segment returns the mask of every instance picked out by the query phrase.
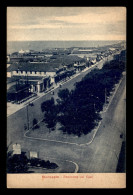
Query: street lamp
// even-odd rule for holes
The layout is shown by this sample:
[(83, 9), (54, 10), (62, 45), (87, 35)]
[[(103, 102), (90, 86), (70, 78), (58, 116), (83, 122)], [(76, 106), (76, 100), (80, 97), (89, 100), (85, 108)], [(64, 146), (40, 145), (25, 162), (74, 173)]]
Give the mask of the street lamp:
[(35, 105), (32, 103), (28, 103), (26, 107), (27, 115), (27, 128), (29, 131), (29, 111), (28, 106), (32, 106), (31, 107)]
[(28, 108), (28, 104), (26, 108), (27, 108), (27, 128), (29, 131), (29, 116), (28, 111), (29, 113)]

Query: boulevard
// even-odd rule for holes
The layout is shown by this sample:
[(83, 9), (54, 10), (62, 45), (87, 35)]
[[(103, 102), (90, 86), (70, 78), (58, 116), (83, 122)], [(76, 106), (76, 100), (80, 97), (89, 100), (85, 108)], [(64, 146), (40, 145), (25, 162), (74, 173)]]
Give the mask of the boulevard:
[[(126, 77), (124, 74), (122, 81), (119, 86), (107, 110), (102, 115), (102, 120), (94, 139), (91, 144), (84, 146), (72, 145), (64, 143), (52, 142), (47, 140), (28, 139), (24, 136), (25, 132), (23, 127), (24, 123), (27, 123), (27, 119), (26, 110), (27, 106), (22, 107), (21, 109), (8, 116), (7, 123), (7, 143), (11, 147), (13, 143), (17, 143), (21, 144), (22, 149), (27, 152), (31, 151), (35, 151), (39, 152), (39, 157), (44, 160), (46, 159), (51, 160), (59, 165), (59, 169), (55, 170), (60, 173), (66, 173), (73, 172), (86, 173), (105, 173), (116, 172), (117, 165), (123, 139), (120, 138), (120, 134), (123, 133), (125, 134), (126, 128), (125, 126), (126, 122), (126, 86)], [(58, 86), (54, 90), (54, 95), (49, 92), (41, 97), (33, 101), (34, 105), (33, 107), (28, 106), (28, 110), (30, 114), (30, 125), (33, 118), (38, 116), (38, 120), (42, 118), (42, 113), (38, 111), (40, 107), (41, 102), (51, 98), (52, 97), (57, 98), (57, 95), (60, 88)], [(87, 70), (82, 72), (77, 76), (69, 80), (62, 85), (62, 89), (67, 87), (70, 91), (74, 87), (74, 83), (79, 81), (89, 72), (97, 66), (101, 66), (101, 63), (97, 63), (96, 65)]]

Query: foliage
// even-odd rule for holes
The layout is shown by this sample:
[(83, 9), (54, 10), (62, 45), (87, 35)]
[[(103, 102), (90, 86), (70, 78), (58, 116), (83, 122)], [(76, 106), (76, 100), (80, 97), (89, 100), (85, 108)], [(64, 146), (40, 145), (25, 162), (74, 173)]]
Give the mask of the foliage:
[(59, 166), (55, 163), (53, 163), (48, 160), (47, 161), (39, 159), (40, 158), (34, 158), (28, 159), (25, 152), (23, 152), (20, 154), (13, 154), (10, 150), (7, 154), (7, 173), (28, 173), (31, 171), (28, 171), (30, 167), (38, 167), (50, 169), (54, 169), (58, 167)]
[(46, 101), (41, 104), (41, 109), (43, 113), (45, 111), (48, 112), (50, 108), (54, 105), (54, 98), (50, 98), (52, 99)]
[(41, 106), (42, 112), (44, 112), (44, 117), (43, 121), (46, 123), (47, 127), (49, 130), (50, 132), (50, 130), (54, 130), (56, 125), (56, 121), (57, 123), (56, 118), (57, 114), (57, 110), (56, 108), (57, 108), (54, 103), (54, 98), (51, 98), (51, 100), (48, 100), (42, 103)]
[(8, 152), (7, 157), (7, 172), (10, 173), (27, 173), (28, 171), (28, 167), (27, 162), (28, 164), (28, 159), (26, 155), (25, 156), (25, 152), (23, 152), (20, 154), (16, 154), (12, 155), (12, 152)]
[(105, 63), (102, 69), (94, 69), (89, 73), (79, 82), (75, 83), (75, 89), (71, 91), (67, 89), (59, 90), (58, 95), (59, 99), (57, 101), (57, 105), (55, 105), (53, 100), (49, 100), (43, 103), (42, 110), (46, 111), (44, 120), (48, 126), (49, 129), (55, 127), (57, 121), (62, 125), (61, 130), (70, 134), (75, 134), (79, 136), (89, 133), (98, 123), (101, 118), (99, 112), (102, 110), (105, 103), (106, 96), (108, 97), (113, 89), (116, 83), (121, 79), (122, 73), (125, 69), (125, 61), (121, 61), (116, 59)]
[(31, 129), (35, 129), (39, 128), (38, 121), (35, 117), (33, 120), (33, 128)]
[(29, 161), (30, 166), (35, 167), (40, 167), (44, 168), (53, 169), (57, 168), (59, 166), (55, 163), (51, 163), (48, 159), (48, 161), (42, 160), (38, 158), (31, 158)]
[(68, 99), (70, 94), (68, 89), (62, 89), (64, 90), (59, 90), (58, 95), (59, 98), (64, 102)]

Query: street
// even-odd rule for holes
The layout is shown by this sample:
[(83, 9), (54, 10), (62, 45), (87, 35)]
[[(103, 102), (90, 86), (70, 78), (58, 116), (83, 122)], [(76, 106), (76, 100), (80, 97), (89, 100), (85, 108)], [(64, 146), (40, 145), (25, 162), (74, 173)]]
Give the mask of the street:
[[(13, 104), (9, 102), (7, 102), (7, 117), (24, 108), (28, 102), (34, 102), (41, 98), (48, 99), (52, 97), (56, 100), (58, 96), (57, 95), (59, 88), (59, 86), (61, 82), (62, 88), (68, 88), (69, 90), (73, 89), (74, 85), (75, 82), (79, 82), (82, 78), (92, 70), (97, 67), (100, 69), (101, 67), (102, 69), (103, 64), (106, 62), (107, 58), (106, 58), (102, 60), (101, 61), (96, 63), (95, 65), (91, 66), (90, 67), (75, 75), (68, 80), (66, 81), (61, 81), (59, 84), (54, 84), (54, 89), (53, 89), (50, 91), (46, 93), (43, 93), (43, 92), (37, 95), (37, 96), (30, 99), (26, 102), (19, 104)], [(11, 83), (10, 82), (7, 86), (7, 89), (11, 86), (15, 84), (15, 82)], [(112, 60), (113, 58), (113, 56), (109, 56), (108, 59), (108, 60)], [(54, 96), (51, 95), (51, 92), (54, 91)]]
[[(39, 157), (43, 159), (47, 158), (60, 165), (59, 172), (74, 172), (74, 165), (70, 166), (71, 162), (67, 163), (65, 162), (71, 161), (77, 164), (79, 173), (105, 173), (116, 172), (116, 169), (120, 151), (122, 142), (122, 140), (120, 137), (121, 132), (125, 133), (126, 129), (126, 101), (125, 103), (126, 95), (126, 80), (125, 75), (111, 103), (106, 112), (102, 114), (102, 120), (100, 126), (92, 143), (86, 146), (81, 146), (52, 142), (40, 140), (27, 139), (24, 135), (24, 130), (23, 126), (25, 122), (27, 124), (26, 107), (25, 107), (18, 111), (8, 117), (7, 122), (7, 144), (14, 143), (19, 143), (24, 151), (39, 151)], [(50, 92), (48, 94), (34, 101), (34, 107), (29, 107), (30, 119), (30, 123), (32, 127), (32, 119), (38, 117), (38, 120), (42, 118), (43, 114), (40, 110), (40, 104), (47, 99), (53, 97)], [(92, 67), (92, 68), (81, 74), (62, 85), (62, 88), (67, 88), (72, 89), (75, 82), (80, 81), (89, 71), (96, 67)], [(57, 94), (60, 88), (57, 88), (53, 91), (55, 92), (54, 97), (56, 100)]]

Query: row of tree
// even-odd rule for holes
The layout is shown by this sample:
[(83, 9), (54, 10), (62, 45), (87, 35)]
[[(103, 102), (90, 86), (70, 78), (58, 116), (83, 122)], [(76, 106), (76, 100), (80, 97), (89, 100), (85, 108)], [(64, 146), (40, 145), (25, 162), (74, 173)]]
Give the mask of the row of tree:
[(54, 98), (42, 103), (41, 108), (44, 113), (44, 121), (49, 129), (50, 130), (55, 130), (57, 122), (61, 124), (61, 129), (64, 133), (73, 134), (80, 136), (88, 133), (96, 126), (101, 118), (99, 112), (103, 109), (103, 105), (108, 102), (107, 101), (106, 97), (108, 97), (113, 89), (116, 83), (121, 79), (122, 73), (125, 69), (125, 62), (118, 60), (113, 60), (109, 62), (106, 62), (102, 69), (94, 69), (89, 73), (79, 82), (75, 84), (75, 89), (71, 91), (67, 89), (59, 90), (58, 95), (57, 104), (54, 103)]
[(55, 163), (53, 163), (48, 160), (47, 161), (39, 159), (40, 158), (34, 158), (28, 159), (25, 152), (23, 152), (20, 154), (14, 154), (13, 156), (12, 151), (9, 151), (7, 154), (7, 173), (30, 173), (29, 168), (31, 167), (35, 167), (33, 168), (37, 167), (50, 169), (54, 169), (58, 167), (59, 166)]

